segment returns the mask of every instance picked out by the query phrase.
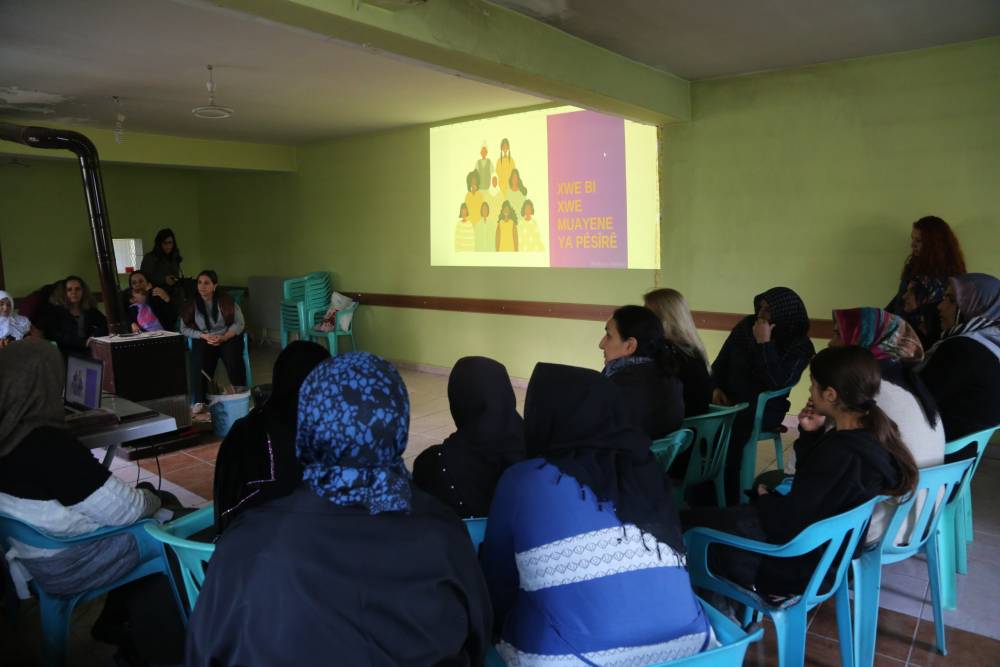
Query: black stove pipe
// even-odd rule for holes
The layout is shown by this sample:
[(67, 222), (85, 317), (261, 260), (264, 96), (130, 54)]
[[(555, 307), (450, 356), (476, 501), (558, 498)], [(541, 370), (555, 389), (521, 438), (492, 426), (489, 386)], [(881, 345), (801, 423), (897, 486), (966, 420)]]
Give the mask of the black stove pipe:
[(82, 134), (72, 131), (33, 126), (25, 126), (0, 122), (0, 139), (36, 148), (69, 150), (77, 156), (81, 172), (101, 286), (101, 290), (110, 333), (125, 333), (124, 312), (117, 284), (117, 273), (109, 219), (103, 188), (98, 151), (92, 142)]

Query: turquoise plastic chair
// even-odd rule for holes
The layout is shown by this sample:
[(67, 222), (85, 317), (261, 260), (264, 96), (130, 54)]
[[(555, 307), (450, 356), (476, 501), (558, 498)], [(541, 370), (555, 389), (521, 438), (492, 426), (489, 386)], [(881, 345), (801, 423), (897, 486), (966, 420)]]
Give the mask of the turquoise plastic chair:
[[(336, 356), (339, 350), (338, 339), (341, 337), (350, 337), (353, 352), (357, 350), (353, 332), (354, 317), (352, 317), (346, 330), (342, 330), (340, 324), (341, 317), (349, 314), (353, 315), (360, 304), (356, 302), (353, 305), (336, 313), (336, 325), (333, 330), (326, 332), (312, 328), (309, 333), (310, 338), (317, 339), (326, 339), (331, 356)], [(326, 312), (325, 308), (322, 313), (318, 313), (319, 319), (314, 318), (318, 322)]]
[(665, 473), (669, 471), (670, 466), (678, 455), (689, 448), (694, 439), (694, 430), (683, 428), (669, 434), (665, 437), (654, 441), (650, 448), (657, 462)]
[[(248, 333), (244, 331), (243, 335), (243, 360), (246, 377), (247, 387), (253, 387), (252, 373), (252, 369), (249, 351), (249, 347), (250, 343)], [(191, 338), (185, 336), (187, 347), (189, 351), (192, 349), (193, 343)], [(195, 375), (193, 371), (191, 375)]]
[(484, 539), (487, 522), (487, 518), (466, 518), (464, 522), (475, 549), (478, 552), (480, 545)]
[[(969, 473), (973, 463), (972, 459), (919, 470), (918, 488), (902, 502), (897, 505), (884, 533), (878, 542), (865, 550), (852, 563), (854, 582), (854, 632), (855, 660), (858, 667), (874, 665), (877, 634), (879, 600), (882, 566), (904, 560), (919, 553), (925, 554), (927, 562), (934, 616), (937, 649), (944, 656), (946, 651), (939, 569), (939, 552), (938, 523), (947, 505), (945, 501)], [(907, 520), (917, 499), (923, 499), (921, 508), (901, 543), (896, 543), (901, 528)]]
[(972, 536), (971, 517), (971, 482), (991, 437), (998, 427), (991, 428), (969, 435), (946, 444), (945, 456), (955, 454), (970, 445), (975, 445), (976, 451), (971, 470), (948, 503), (939, 522), (940, 544), (939, 556), (942, 593), (942, 604), (945, 609), (955, 609), (957, 602), (957, 582), (956, 573), (967, 573), (967, 545)]
[[(778, 662), (781, 667), (802, 667), (804, 663), (808, 612), (832, 596), (836, 597), (837, 621), (842, 667), (853, 667), (853, 644), (849, 595), (846, 574), (851, 561), (850, 557), (835, 558), (838, 553), (853, 554), (870, 520), (874, 506), (886, 498), (880, 496), (839, 515), (812, 524), (786, 544), (776, 545), (735, 536), (711, 529), (695, 528), (686, 532), (684, 537), (688, 550), (688, 566), (694, 586), (714, 591), (745, 605), (749, 609), (771, 616), (777, 634)], [(803, 593), (775, 606), (756, 594), (709, 571), (708, 550), (712, 544), (734, 547), (741, 550), (778, 558), (797, 557), (821, 548), (821, 558)], [(828, 579), (831, 585), (821, 592), (821, 588)]]
[(713, 407), (708, 414), (685, 418), (681, 426), (694, 432), (693, 449), (679, 494), (683, 499), (683, 494), (694, 485), (709, 481), (713, 483), (719, 507), (725, 507), (725, 486), (724, 482), (725, 462), (731, 435), (733, 421), (738, 413), (748, 408), (748, 403), (742, 403), (731, 407)]
[(169, 546), (177, 558), (188, 604), (185, 615), (186, 619), (193, 610), (204, 582), (207, 564), (215, 552), (215, 544), (190, 540), (190, 536), (214, 525), (214, 503), (161, 526), (154, 524), (147, 524), (145, 528), (149, 535), (158, 542)]
[[(743, 664), (748, 645), (760, 641), (764, 632), (760, 627), (748, 633), (723, 614), (707, 603), (699, 598), (700, 603), (713, 629), (719, 646), (689, 657), (649, 666), (650, 667), (739, 667)], [(505, 663), (492, 646), (488, 651), (485, 663), (486, 667), (504, 667)]]
[(179, 609), (183, 616), (183, 607), (162, 545), (151, 537), (145, 530), (145, 526), (153, 524), (153, 520), (143, 520), (127, 526), (104, 528), (85, 535), (68, 538), (57, 538), (51, 537), (16, 519), (0, 514), (0, 552), (9, 549), (11, 540), (33, 547), (48, 549), (62, 549), (94, 542), (114, 535), (127, 534), (132, 536), (139, 551), (138, 564), (132, 571), (110, 585), (79, 593), (70, 597), (59, 597), (48, 595), (33, 579), (29, 584), (30, 589), (38, 597), (42, 635), (42, 660), (44, 665), (55, 666), (65, 664), (68, 638), (74, 608), (80, 603), (97, 598), (118, 587), (153, 574), (163, 574), (167, 577)]
[(743, 450), (740, 472), (740, 479), (741, 491), (739, 495), (741, 503), (746, 504), (750, 498), (743, 492), (751, 489), (755, 475), (757, 447), (757, 443), (761, 441), (773, 441), (776, 457), (776, 465), (778, 470), (784, 470), (783, 450), (780, 432), (762, 431), (762, 422), (765, 409), (767, 405), (771, 400), (788, 396), (794, 387), (790, 387), (768, 392), (762, 392), (758, 397), (756, 405), (752, 432)]

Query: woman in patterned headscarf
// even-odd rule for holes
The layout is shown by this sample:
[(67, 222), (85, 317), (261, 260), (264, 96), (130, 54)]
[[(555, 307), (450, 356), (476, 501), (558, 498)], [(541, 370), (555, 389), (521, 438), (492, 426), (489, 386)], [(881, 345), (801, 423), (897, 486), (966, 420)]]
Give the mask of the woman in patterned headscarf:
[(413, 487), (402, 459), (409, 426), (409, 402), (406, 387), (393, 365), (369, 353), (349, 353), (325, 360), (310, 373), (300, 389), (296, 448), (304, 482), (291, 494), (251, 508), (236, 519), (221, 537), (189, 628), (186, 665), (251, 664), (482, 664), (489, 639), (491, 612), (484, 580), (464, 526), (443, 503)]
[(945, 296), (938, 307), (941, 321), (942, 339), (930, 349), (921, 374), (937, 402), (949, 441), (1000, 424), (1000, 280), (993, 276), (979, 273), (969, 273), (950, 280)]

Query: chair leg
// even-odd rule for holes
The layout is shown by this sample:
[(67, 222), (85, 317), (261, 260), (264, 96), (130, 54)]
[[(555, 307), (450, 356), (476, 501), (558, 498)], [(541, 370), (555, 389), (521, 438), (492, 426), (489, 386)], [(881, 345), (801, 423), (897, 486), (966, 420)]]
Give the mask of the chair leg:
[(972, 503), (971, 480), (963, 497), (963, 510), (965, 522), (965, 536), (968, 543), (972, 543), (974, 539)]
[(66, 660), (70, 623), (77, 598), (58, 598), (39, 593), (38, 598), (41, 618), (42, 638), (42, 664), (51, 667), (61, 666), (65, 664)]
[(740, 504), (745, 504), (749, 502), (749, 497), (743, 492), (752, 486), (756, 464), (757, 443), (755, 442), (748, 442), (744, 448), (742, 455), (739, 479), (740, 488), (739, 490)]
[[(861, 557), (852, 561), (852, 572), (854, 576), (854, 604), (853, 617), (854, 647), (854, 660), (859, 667), (869, 667), (874, 664), (876, 648), (881, 576), (881, 553), (877, 551), (865, 551)], [(840, 601), (838, 598), (838, 619)]]
[(789, 609), (770, 613), (775, 626), (778, 653), (778, 667), (804, 667), (807, 624), (806, 609), (803, 603)]
[(776, 435), (774, 439), (775, 452), (776, 458), (776, 465), (778, 470), (784, 470), (784, 466), (783, 447), (782, 442), (780, 436)]
[(968, 537), (966, 529), (965, 510), (963, 499), (959, 499), (956, 504), (956, 510), (957, 514), (955, 524), (955, 570), (957, 574), (967, 575), (968, 571)]
[(334, 331), (328, 337), (328, 344), (329, 350), (331, 357), (337, 355), (339, 346), (338, 343), (338, 337)]
[(841, 661), (841, 667), (855, 667), (855, 649), (852, 628), (851, 609), (847, 577), (846, 572), (844, 579), (835, 594), (836, 610), (838, 633), (838, 639)]
[(951, 503), (942, 510), (937, 530), (937, 552), (935, 557), (938, 563), (937, 571), (939, 579), (941, 594), (941, 606), (945, 609), (955, 609), (957, 600), (956, 581), (956, 503)]
[(716, 502), (720, 508), (726, 507), (726, 502), (725, 483), (724, 478), (725, 472), (723, 469), (713, 481), (716, 497)]
[[(945, 632), (945, 626), (943, 618), (942, 587), (940, 555), (941, 551), (939, 537), (941, 533), (936, 533), (930, 537), (925, 547), (928, 566), (928, 571), (935, 627), (935, 636), (938, 652), (942, 655), (947, 655)], [(953, 573), (951, 579), (955, 580)]]

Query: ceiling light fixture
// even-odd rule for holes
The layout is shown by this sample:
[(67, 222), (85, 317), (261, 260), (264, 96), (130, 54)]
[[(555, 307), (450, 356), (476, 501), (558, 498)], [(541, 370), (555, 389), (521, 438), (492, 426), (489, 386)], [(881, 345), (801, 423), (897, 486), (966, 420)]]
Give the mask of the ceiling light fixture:
[(124, 131), (124, 124), (126, 117), (122, 110), (121, 103), (119, 96), (112, 96), (116, 106), (116, 118), (113, 129), (113, 134), (116, 144), (121, 144), (124, 139), (123, 135)]
[(215, 95), (216, 87), (214, 83), (213, 72), (213, 65), (207, 65), (209, 75), (209, 79), (206, 85), (209, 95), (209, 105), (196, 107), (192, 110), (192, 114), (199, 118), (210, 119), (225, 119), (233, 116), (234, 110), (230, 107), (216, 105), (215, 100)]

